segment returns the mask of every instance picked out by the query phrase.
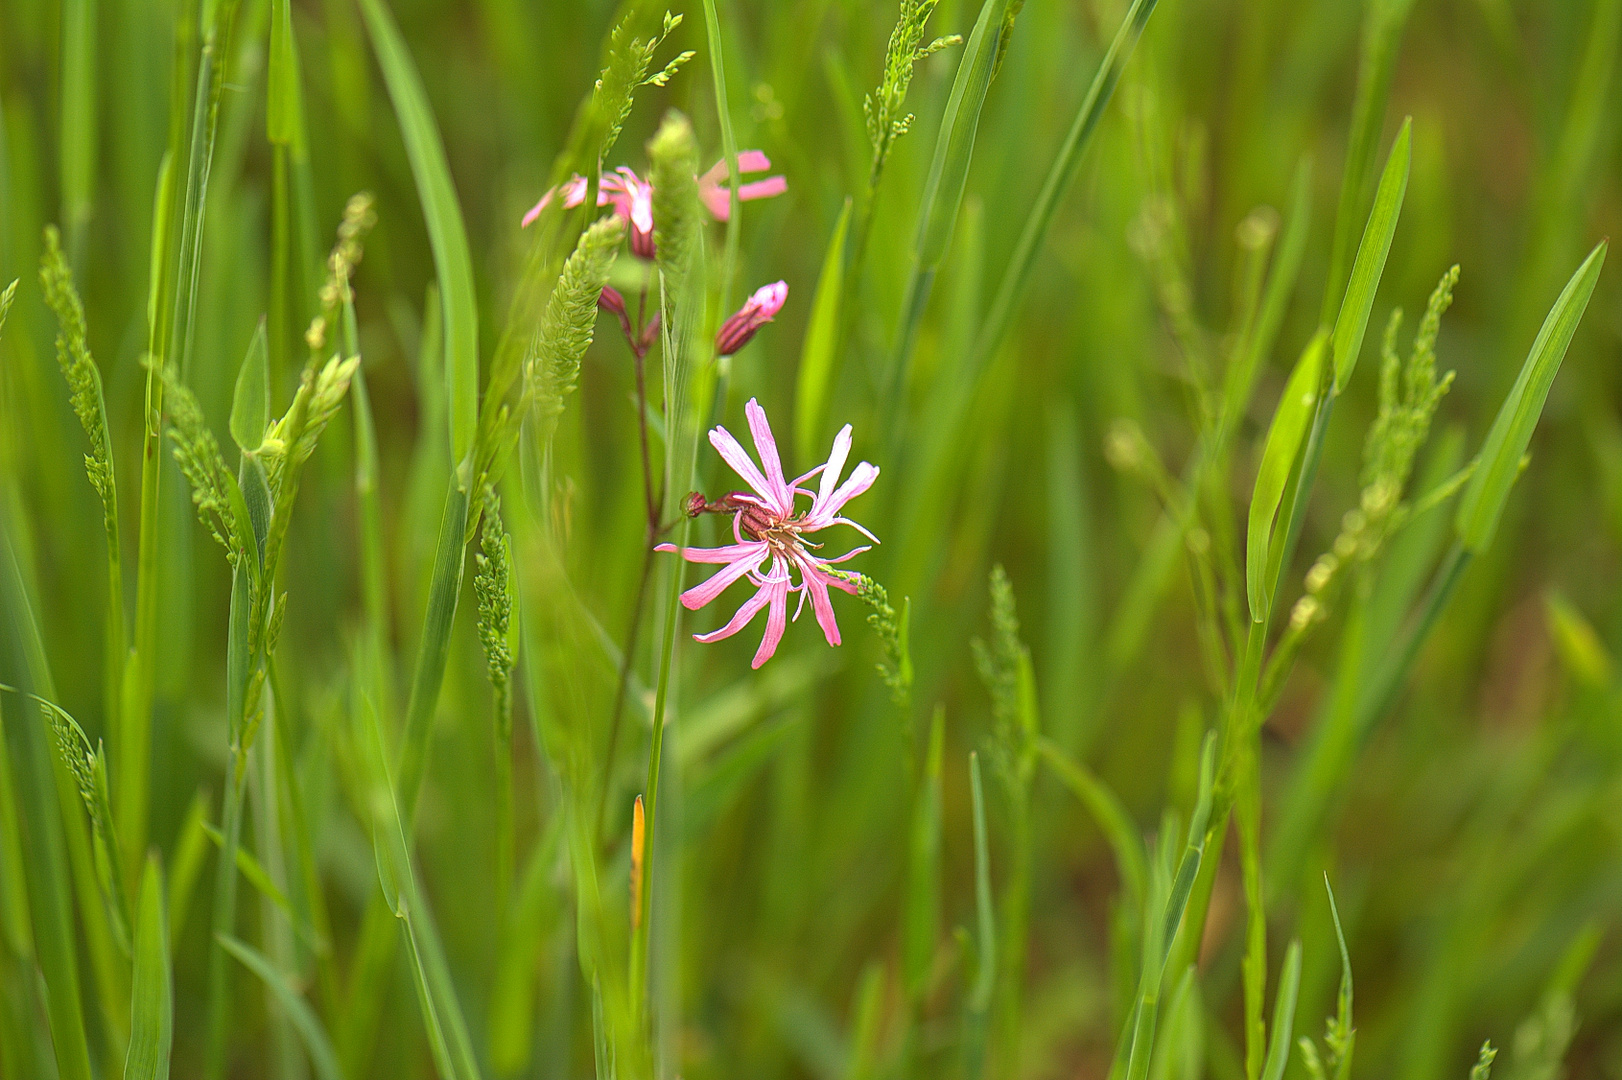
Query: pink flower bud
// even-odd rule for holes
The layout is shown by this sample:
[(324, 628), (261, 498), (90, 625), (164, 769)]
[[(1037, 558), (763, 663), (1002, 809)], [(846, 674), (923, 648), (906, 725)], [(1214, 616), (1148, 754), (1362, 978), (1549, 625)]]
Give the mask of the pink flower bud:
[(740, 310), (725, 321), (717, 333), (716, 346), (718, 356), (731, 356), (741, 350), (764, 324), (771, 321), (781, 309), (786, 299), (788, 288), (785, 282), (779, 281), (756, 290)]

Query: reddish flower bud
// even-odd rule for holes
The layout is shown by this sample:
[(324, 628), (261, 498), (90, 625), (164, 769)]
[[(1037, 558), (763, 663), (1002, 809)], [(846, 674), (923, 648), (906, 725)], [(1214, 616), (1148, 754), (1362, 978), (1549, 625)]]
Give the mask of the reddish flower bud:
[(696, 518), (705, 512), (708, 507), (708, 501), (702, 493), (695, 491), (689, 494), (685, 501), (685, 513), (690, 518)]
[(788, 288), (785, 282), (781, 281), (759, 288), (748, 300), (739, 311), (725, 321), (718, 332), (716, 340), (716, 348), (718, 356), (730, 356), (741, 350), (764, 324), (771, 321), (781, 309), (785, 301)]

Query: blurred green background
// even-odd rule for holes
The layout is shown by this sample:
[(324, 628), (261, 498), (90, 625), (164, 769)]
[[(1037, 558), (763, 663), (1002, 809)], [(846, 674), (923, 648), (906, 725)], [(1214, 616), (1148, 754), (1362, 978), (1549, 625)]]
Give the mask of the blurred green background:
[[(1622, 227), (1622, 3), (1617, 0), (1160, 0), (1063, 197), (1006, 340), (977, 369), (973, 344), (1039, 187), (1128, 7), (1124, 0), (1031, 0), (1019, 6), (981, 117), (961, 212), (919, 334), (899, 419), (888, 384), (924, 186), (962, 44), (920, 61), (905, 108), (917, 117), (884, 166), (863, 259), (850, 269), (824, 415), (800, 431), (800, 358), (826, 251), (847, 197), (865, 214), (872, 160), (861, 100), (879, 82), (896, 7), (873, 0), (716, 0), (715, 24), (736, 146), (766, 151), (788, 194), (743, 206), (736, 286), (717, 294), (721, 227), (708, 227), (711, 322), (761, 283), (788, 281), (788, 305), (729, 365), (713, 415), (737, 434), (748, 397), (767, 407), (793, 474), (847, 420), (881, 480), (849, 511), (886, 542), (851, 565), (910, 602), (911, 702), (890, 704), (860, 602), (835, 595), (846, 644), (830, 651), (804, 619), (765, 668), (751, 673), (754, 631), (717, 646), (678, 645), (652, 950), (661, 1076), (1105, 1076), (1137, 997), (1140, 922), (1096, 818), (1041, 764), (1021, 810), (989, 784), (989, 863), (1002, 947), (987, 1061), (972, 1061), (978, 922), (968, 754), (1003, 738), (970, 639), (994, 641), (987, 573), (1005, 566), (1031, 659), (1042, 735), (1116, 793), (1136, 833), (1177, 835), (1195, 803), (1201, 735), (1220, 726), (1227, 696), (1200, 635), (1199, 544), (1228, 556), (1289, 365), (1320, 323), (1347, 178), (1355, 240), (1402, 118), (1413, 117), (1408, 188), (1358, 370), (1329, 428), (1281, 612), (1358, 501), (1363, 437), (1376, 412), (1379, 332), (1397, 305), (1416, 318), (1444, 270), (1463, 268), (1436, 350), (1440, 369), (1457, 371), (1410, 494), (1427, 491), (1479, 446), (1560, 287), (1595, 242)], [(1336, 773), (1303, 778), (1338, 696), (1371, 676), (1347, 651), (1340, 609), (1307, 642), (1260, 736), (1270, 989), (1291, 936), (1305, 944), (1297, 1034), (1319, 1035), (1341, 973), (1322, 880), (1332, 881), (1356, 979), (1357, 1074), (1463, 1078), (1490, 1036), (1505, 1077), (1622, 1076), (1622, 703), (1618, 541), (1622, 541), (1622, 287), (1615, 269), (1600, 278), (1492, 547), (1470, 565), (1395, 703)], [(94, 740), (107, 734), (106, 553), (37, 273), (45, 225), (60, 224), (105, 390), (133, 603), (154, 197), (166, 146), (187, 144), (202, 11), (168, 0), (7, 0), (0, 8), (0, 284), (22, 279), (0, 342), (0, 496), (60, 702)], [(631, 798), (642, 790), (661, 621), (649, 615), (635, 644), (627, 725), (604, 767), (616, 673), (646, 543), (630, 357), (607, 317), (559, 426), (553, 464), (568, 589), (523, 594), (543, 606), (577, 602), (594, 633), (568, 642), (579, 683), (559, 690), (521, 658), (514, 742), (516, 871), (502, 867), (492, 715), (470, 581), (461, 599), (416, 833), (417, 863), (486, 1075), (610, 1076), (593, 1054), (593, 998), (576, 955), (577, 884), (557, 828), (569, 780), (535, 732), (570, 724), (610, 780), (596, 868), (623, 935)], [(265, 138), (272, 2), (245, 0), (229, 37), (202, 243), (191, 388), (223, 439), (239, 362), (269, 311), (272, 414), (291, 398), (327, 244), (351, 193), (373, 192), (377, 221), (354, 281), (359, 347), (376, 427), (386, 578), (384, 729), (397, 732), (432, 582), (442, 491), (451, 472), (433, 260), (419, 189), (361, 10), (349, 0), (296, 0), (290, 6), (306, 131), (290, 152)], [(301, 807), (292, 837), (267, 766), (251, 782), (244, 842), (291, 900), (242, 884), (236, 934), (274, 958), (332, 1037), (349, 1078), (435, 1075), (409, 962), (367, 918), (379, 878), (348, 729), (367, 608), (353, 421), (345, 411), (310, 460), (288, 544), (274, 739)], [(392, 2), (439, 128), (470, 244), (487, 368), (535, 239), (517, 223), (552, 181), (619, 14), (608, 2)], [(188, 813), (218, 820), (226, 762), (225, 631), (231, 578), (166, 468), (150, 774), (150, 804), (149, 838), (167, 867), (214, 860)], [(1243, 1077), (1245, 904), (1235, 843), (1215, 873), (1196, 980), (1175, 1008), (1169, 975), (1155, 1076)], [(1168, 537), (1165, 499), (1193, 457), (1243, 325), (1248, 274), (1267, 261), (1304, 162), (1305, 254), (1227, 461), (1186, 533)], [(643, 88), (606, 166), (647, 167), (644, 146), (670, 107), (692, 118), (701, 170), (723, 155), (705, 7), (692, 3), (657, 59), (696, 50), (667, 86)], [(228, 1076), (312, 1076), (289, 1006), (235, 967)], [(210, 871), (177, 916), (171, 876), (175, 1076), (199, 1075), (204, 1056)], [(1, 1072), (15, 1077), (56, 1075), (24, 921), (5, 946)], [(76, 940), (94, 1074), (121, 1074), (129, 981), (96, 967), (94, 893), (77, 884)], [(935, 707), (944, 715), (938, 877), (917, 885), (913, 802)], [(1404, 613), (1444, 547), (1448, 512), (1404, 530), (1375, 574)], [(7, 780), (0, 893), (16, 894), (30, 849)], [(1375, 104), (1366, 177), (1345, 170), (1361, 84)], [(940, 0), (925, 35), (971, 33), (977, 6)], [(701, 443), (699, 474), (715, 497), (733, 482)], [(906, 941), (911, 910), (939, 908), (921, 949)], [(511, 490), (506, 513), (525, 574), (524, 510)], [(291, 250), (286, 302), (274, 297), (277, 250)], [(1318, 791), (1322, 816), (1300, 816), (1300, 786)], [(722, 621), (708, 609), (682, 624), (700, 632)], [(33, 721), (7, 697), (6, 725)], [(295, 207), (277, 241), (278, 198)]]

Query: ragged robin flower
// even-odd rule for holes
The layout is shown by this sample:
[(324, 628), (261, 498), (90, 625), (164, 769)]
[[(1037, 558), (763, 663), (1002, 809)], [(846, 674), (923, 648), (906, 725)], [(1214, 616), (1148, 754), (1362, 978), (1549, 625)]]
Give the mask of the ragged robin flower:
[[(628, 223), (632, 253), (641, 258), (653, 259), (655, 252), (653, 233), (652, 184), (624, 165), (612, 172), (603, 174), (599, 182), (597, 206), (614, 206), (616, 213)], [(726, 184), (727, 168), (725, 159), (697, 178), (699, 195), (714, 219), (725, 222), (730, 217), (730, 191)], [(521, 223), (524, 228), (535, 222), (554, 197), (561, 197), (562, 205), (569, 208), (577, 207), (585, 200), (588, 186), (585, 177), (574, 175), (566, 182), (548, 191), (524, 216)], [(740, 202), (772, 197), (787, 191), (786, 179), (780, 175), (739, 185), (738, 192)], [(770, 159), (758, 149), (738, 153), (739, 174), (762, 172), (771, 169)]]
[[(729, 492), (713, 502), (696, 493), (688, 497), (686, 509), (690, 517), (705, 513), (729, 514), (733, 517), (734, 544), (713, 548), (681, 548), (665, 542), (655, 550), (677, 553), (692, 563), (726, 564), (724, 569), (681, 595), (682, 605), (694, 611), (714, 600), (731, 584), (746, 578), (757, 590), (721, 629), (694, 637), (705, 644), (736, 634), (763, 609), (769, 609), (765, 634), (751, 664), (757, 669), (773, 655), (786, 629), (788, 595), (799, 592), (796, 620), (808, 596), (829, 645), (838, 646), (841, 640), (828, 588), (857, 593), (855, 581), (831, 567), (871, 548), (866, 544), (830, 560), (815, 553), (822, 547), (808, 536), (837, 524), (849, 525), (877, 544), (869, 530), (841, 515), (845, 504), (871, 487), (880, 469), (863, 460), (841, 486), (840, 478), (851, 447), (852, 428), (847, 424), (836, 436), (827, 462), (790, 481), (784, 478), (777, 447), (763, 408), (752, 398), (745, 408), (760, 466), (727, 430), (718, 426), (708, 434), (713, 447), (752, 490)], [(820, 485), (815, 493), (799, 486), (820, 475)], [(799, 495), (812, 499), (808, 509), (795, 506)]]

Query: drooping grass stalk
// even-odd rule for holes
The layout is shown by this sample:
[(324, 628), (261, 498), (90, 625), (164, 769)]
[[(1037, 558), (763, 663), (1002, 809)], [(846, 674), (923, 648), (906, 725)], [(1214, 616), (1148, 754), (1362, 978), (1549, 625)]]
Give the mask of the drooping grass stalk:
[[(40, 273), (41, 285), (60, 327), (56, 342), (58, 364), (70, 391), (70, 402), (90, 445), (85, 460), (86, 473), (102, 504), (108, 578), (103, 665), (105, 722), (108, 730), (121, 738), (120, 689), (126, 658), (127, 631), (123, 595), (123, 581), (116, 478), (101, 373), (88, 348), (85, 313), (55, 227), (46, 228), (45, 250)], [(121, 881), (114, 887), (127, 891), (133, 883)]]

